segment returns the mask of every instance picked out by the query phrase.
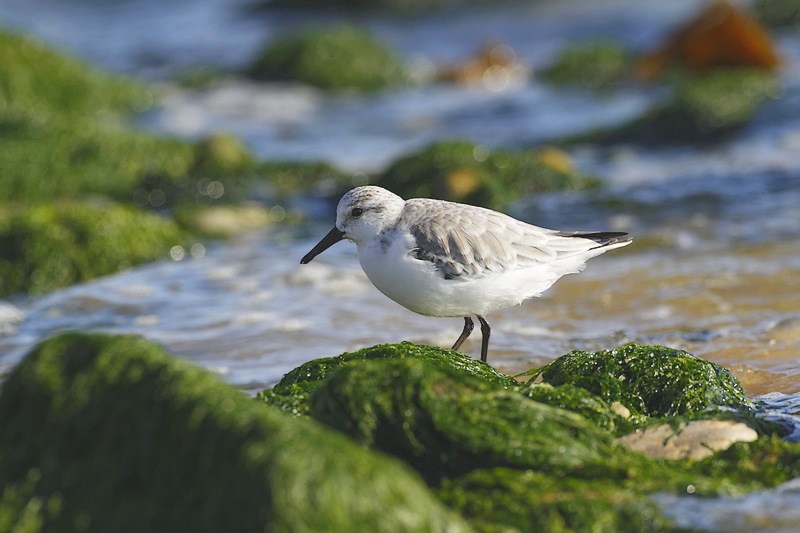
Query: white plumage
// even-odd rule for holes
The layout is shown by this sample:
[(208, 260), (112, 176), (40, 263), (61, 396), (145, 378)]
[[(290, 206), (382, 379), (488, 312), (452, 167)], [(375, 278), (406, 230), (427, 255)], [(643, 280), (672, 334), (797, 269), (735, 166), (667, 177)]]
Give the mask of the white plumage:
[(479, 318), (483, 332), (482, 360), (486, 360), (490, 329), (483, 316), (492, 311), (517, 304), (541, 294), (563, 275), (582, 271), (588, 259), (632, 242), (627, 234), (618, 232), (568, 233), (537, 227), (489, 209), (432, 199), (411, 199), (407, 201), (381, 187), (366, 186), (352, 189), (338, 203), (336, 225), (300, 262), (307, 263), (335, 242), (344, 238), (356, 243), (362, 268), (374, 286), (394, 301), (419, 314), (442, 317), (465, 317), (465, 328), (453, 348), (457, 349), (473, 329), (471, 314)]

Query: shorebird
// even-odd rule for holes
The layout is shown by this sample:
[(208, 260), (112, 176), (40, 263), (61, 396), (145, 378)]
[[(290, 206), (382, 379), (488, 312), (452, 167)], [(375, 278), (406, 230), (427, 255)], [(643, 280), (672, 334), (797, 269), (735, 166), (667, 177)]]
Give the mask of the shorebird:
[(473, 315), (477, 317), (482, 332), (481, 360), (486, 362), (491, 329), (484, 316), (492, 311), (515, 305), (541, 294), (563, 275), (582, 271), (587, 260), (609, 250), (630, 244), (631, 238), (624, 232), (563, 232), (535, 226), (490, 209), (440, 200), (420, 198), (406, 200), (378, 186), (361, 186), (348, 191), (338, 203), (335, 227), (300, 261), (304, 265), (342, 238), (356, 243), (361, 268), (376, 288), (397, 303), (421, 315), (440, 317), (464, 317), (464, 328), (451, 349), (458, 350), (474, 329)]

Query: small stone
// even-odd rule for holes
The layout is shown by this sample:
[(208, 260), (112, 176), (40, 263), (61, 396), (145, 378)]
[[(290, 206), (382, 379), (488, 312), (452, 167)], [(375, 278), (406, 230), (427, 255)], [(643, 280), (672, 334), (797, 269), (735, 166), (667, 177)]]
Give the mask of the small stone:
[(744, 423), (731, 421), (711, 420), (699, 420), (681, 424), (677, 430), (667, 424), (651, 427), (642, 431), (620, 437), (618, 441), (632, 450), (642, 453), (650, 457), (668, 459), (690, 459), (699, 460), (709, 456), (718, 451), (724, 450), (737, 442), (751, 442), (757, 440), (758, 436), (757, 432)]
[(631, 414), (630, 410), (626, 406), (619, 402), (615, 400), (610, 406), (612, 411), (617, 415), (623, 418), (630, 418)]

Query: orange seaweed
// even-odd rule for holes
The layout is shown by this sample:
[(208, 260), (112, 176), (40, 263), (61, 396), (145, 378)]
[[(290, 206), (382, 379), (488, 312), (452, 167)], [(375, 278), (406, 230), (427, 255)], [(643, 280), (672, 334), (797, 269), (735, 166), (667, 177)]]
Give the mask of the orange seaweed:
[(671, 35), (663, 46), (642, 58), (637, 68), (637, 77), (646, 80), (655, 79), (661, 75), (667, 65), (676, 63), (683, 65), (696, 72), (701, 72), (717, 67), (753, 67), (772, 70), (780, 65), (780, 60), (776, 47), (767, 31), (745, 12), (725, 1), (714, 1), (687, 24)]

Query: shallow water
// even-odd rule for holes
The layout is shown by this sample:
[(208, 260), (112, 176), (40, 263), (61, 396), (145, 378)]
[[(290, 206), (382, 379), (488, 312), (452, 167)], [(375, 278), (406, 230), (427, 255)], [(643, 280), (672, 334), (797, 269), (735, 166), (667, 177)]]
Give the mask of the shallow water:
[[(633, 340), (681, 348), (729, 367), (751, 395), (759, 397), (776, 417), (788, 417), (797, 425), (800, 408), (800, 157), (800, 37), (789, 33), (778, 36), (787, 64), (782, 73), (784, 97), (766, 104), (749, 128), (727, 141), (711, 147), (575, 149), (570, 152), (581, 169), (600, 175), (609, 185), (603, 192), (524, 198), (508, 211), (533, 223), (566, 230), (599, 229), (631, 231), (636, 243), (592, 260), (585, 272), (562, 279), (542, 297), (488, 316), (493, 330), (489, 361), (508, 373), (523, 371), (574, 349), (606, 349)], [(184, 259), (150, 264), (38, 298), (23, 298), (0, 304), (0, 376), (8, 372), (34, 343), (55, 332), (72, 329), (141, 334), (222, 375), (225, 380), (250, 392), (267, 386), (304, 361), (380, 343), (407, 340), (449, 347), (461, 331), (462, 320), (419, 317), (390, 301), (371, 286), (359, 268), (354, 248), (342, 242), (304, 267), (298, 261), (333, 224), (331, 207), (309, 202), (312, 225), (295, 228), (275, 228), (186, 253)], [(525, 147), (541, 140), (625, 120), (662, 96), (657, 89), (628, 89), (605, 95), (551, 89), (535, 82), (494, 92), (484, 87), (435, 86), (371, 96), (328, 96), (310, 88), (226, 81), (195, 92), (166, 83), (162, 106), (140, 119), (144, 126), (189, 138), (224, 129), (240, 136), (264, 158), (325, 159), (355, 173), (379, 169), (400, 154), (438, 138), (458, 136), (491, 146)], [(159, 3), (143, 0), (112, 3), (4, 0), (0, 18), (71, 49), (107, 67), (157, 79), (188, 65), (209, 62), (227, 68), (245, 62), (263, 39), (300, 17), (244, 16), (224, 0)], [(566, 41), (611, 36), (640, 49), (649, 47), (699, 2), (548, 3), (402, 20), (368, 18), (366, 22), (425, 66), (465, 58), (488, 37), (500, 37), (535, 67), (545, 64)], [(797, 522), (797, 486), (791, 485), (739, 499), (701, 500), (667, 497), (659, 501), (677, 517), (707, 513), (706, 529), (780, 531)], [(462, 350), (478, 355), (480, 335), (474, 334)]]

